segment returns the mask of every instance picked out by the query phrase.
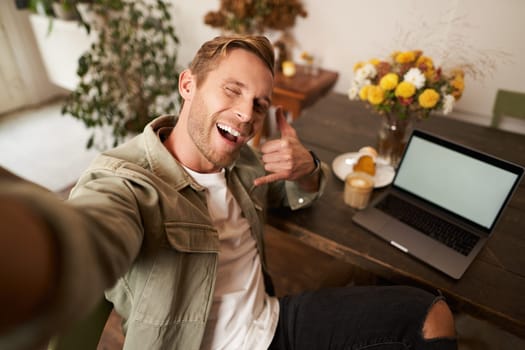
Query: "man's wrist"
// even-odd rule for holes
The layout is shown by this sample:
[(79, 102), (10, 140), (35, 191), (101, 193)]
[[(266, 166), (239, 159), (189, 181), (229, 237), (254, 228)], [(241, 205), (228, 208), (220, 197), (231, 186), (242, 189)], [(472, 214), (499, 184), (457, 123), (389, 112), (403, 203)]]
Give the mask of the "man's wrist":
[(320, 170), (321, 166), (321, 162), (320, 160), (315, 153), (311, 150), (309, 150), (310, 155), (311, 155), (315, 166), (313, 170), (310, 174), (311, 175), (316, 173)]
[(298, 179), (297, 182), (299, 186), (303, 191), (310, 192), (314, 192), (318, 191), (320, 184), (321, 162), (317, 155), (313, 151), (309, 150), (309, 152), (312, 158), (313, 164), (314, 162), (315, 168), (311, 172)]

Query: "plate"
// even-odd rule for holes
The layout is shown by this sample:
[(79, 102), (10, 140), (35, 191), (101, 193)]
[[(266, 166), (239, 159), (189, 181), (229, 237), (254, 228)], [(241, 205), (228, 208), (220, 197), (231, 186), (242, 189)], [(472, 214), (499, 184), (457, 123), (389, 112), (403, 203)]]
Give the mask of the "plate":
[[(353, 166), (357, 161), (360, 155), (358, 152), (350, 152), (339, 155), (335, 158), (332, 163), (332, 168), (335, 174), (340, 180), (344, 181), (347, 175), (353, 171)], [(392, 182), (395, 175), (395, 171), (392, 166), (387, 163), (384, 159), (380, 158), (376, 158), (376, 173), (373, 177), (375, 186), (373, 187), (378, 188), (383, 187), (388, 185)]]

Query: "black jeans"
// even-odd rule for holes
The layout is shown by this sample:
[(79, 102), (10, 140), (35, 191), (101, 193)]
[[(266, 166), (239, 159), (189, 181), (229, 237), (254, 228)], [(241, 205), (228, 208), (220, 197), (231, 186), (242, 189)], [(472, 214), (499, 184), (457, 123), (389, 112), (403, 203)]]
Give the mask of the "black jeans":
[(433, 304), (442, 298), (416, 288), (400, 286), (360, 287), (349, 286), (304, 293), (296, 296), (287, 296), (280, 299), (280, 315), (276, 333), (269, 349), (274, 350), (336, 349), (368, 350), (421, 349), (438, 349), (442, 350), (457, 349), (457, 341), (453, 338), (439, 338), (426, 341), (422, 335), (422, 328), (428, 312)]

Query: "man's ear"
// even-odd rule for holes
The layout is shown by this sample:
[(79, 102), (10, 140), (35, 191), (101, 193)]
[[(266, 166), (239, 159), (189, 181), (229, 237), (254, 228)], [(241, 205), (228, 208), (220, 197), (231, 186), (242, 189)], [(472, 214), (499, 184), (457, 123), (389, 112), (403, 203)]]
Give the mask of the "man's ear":
[(196, 84), (195, 77), (194, 77), (189, 69), (185, 69), (180, 73), (179, 78), (179, 85), (178, 83), (179, 92), (181, 96), (185, 101), (187, 100), (191, 100), (194, 93), (195, 87), (196, 89)]

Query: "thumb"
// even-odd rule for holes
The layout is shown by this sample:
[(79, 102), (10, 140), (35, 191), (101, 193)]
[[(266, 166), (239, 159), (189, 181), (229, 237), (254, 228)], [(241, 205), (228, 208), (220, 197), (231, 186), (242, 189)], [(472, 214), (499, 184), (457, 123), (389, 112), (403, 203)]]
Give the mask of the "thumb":
[(276, 110), (276, 119), (277, 125), (281, 134), (281, 137), (290, 137), (288, 136), (295, 137), (296, 135), (295, 130), (288, 122), (285, 115), (284, 111), (282, 107), (278, 107)]

